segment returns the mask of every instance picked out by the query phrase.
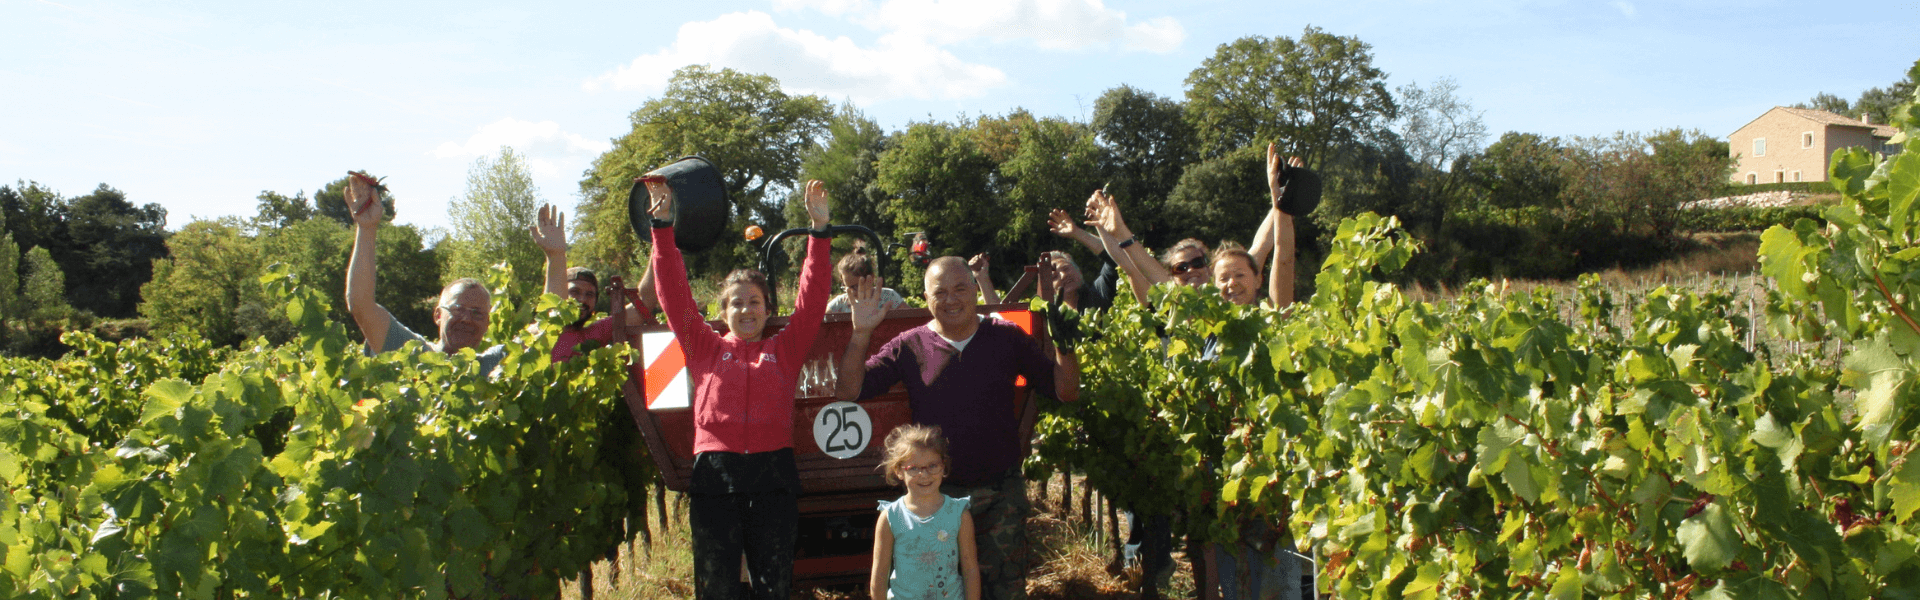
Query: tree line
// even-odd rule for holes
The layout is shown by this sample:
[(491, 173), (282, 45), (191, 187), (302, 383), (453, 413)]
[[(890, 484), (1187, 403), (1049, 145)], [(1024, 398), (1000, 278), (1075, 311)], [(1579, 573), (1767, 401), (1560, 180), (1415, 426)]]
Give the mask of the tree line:
[[(638, 272), (645, 246), (625, 225), (628, 192), (635, 175), (685, 155), (702, 154), (727, 170), (727, 184), (737, 203), (733, 232), (754, 225), (800, 226), (793, 182), (821, 179), (852, 220), (903, 241), (909, 233), (927, 231), (935, 253), (967, 256), (991, 251), (998, 274), (1010, 279), (1021, 262), (1060, 245), (1044, 232), (1050, 208), (1074, 209), (1096, 188), (1109, 188), (1129, 215), (1140, 215), (1140, 242), (1159, 249), (1188, 236), (1209, 242), (1242, 237), (1266, 208), (1261, 147), (1271, 141), (1324, 175), (1324, 207), (1298, 224), (1303, 268), (1314, 269), (1338, 220), (1367, 211), (1396, 217), (1428, 248), (1407, 271), (1407, 278), (1455, 282), (1482, 276), (1558, 278), (1598, 269), (1657, 261), (1680, 245), (1680, 203), (1723, 193), (1732, 161), (1725, 142), (1700, 132), (1677, 130), (1562, 138), (1510, 131), (1491, 144), (1482, 116), (1448, 79), (1390, 87), (1365, 41), (1309, 27), (1297, 37), (1247, 37), (1224, 45), (1187, 76), (1185, 95), (1174, 99), (1122, 84), (1099, 96), (1087, 121), (1035, 115), (1027, 110), (921, 121), (890, 132), (852, 106), (783, 92), (773, 77), (695, 65), (676, 71), (665, 92), (632, 113), (630, 130), (593, 163), (580, 187), (578, 260), (607, 271)], [(691, 273), (710, 276), (757, 262), (757, 246), (737, 241), (692, 259)], [(904, 257), (892, 269), (902, 279), (918, 275)]]
[(1855, 119), (1865, 118), (1872, 123), (1884, 125), (1893, 122), (1894, 110), (1911, 97), (1916, 85), (1914, 77), (1909, 74), (1900, 80), (1885, 87), (1868, 88), (1857, 99), (1850, 101), (1839, 95), (1827, 92), (1820, 92), (1807, 101), (1791, 105), (1795, 108), (1822, 110)]
[[(1267, 208), (1262, 146), (1273, 142), (1323, 175), (1326, 196), (1319, 210), (1296, 223), (1301, 269), (1315, 270), (1340, 219), (1367, 211), (1396, 217), (1424, 247), (1401, 277), (1444, 284), (1479, 277), (1563, 278), (1600, 269), (1649, 263), (1670, 256), (1685, 239), (1681, 203), (1726, 193), (1732, 161), (1725, 141), (1697, 131), (1674, 129), (1583, 137), (1507, 131), (1493, 140), (1482, 117), (1451, 79), (1391, 86), (1366, 42), (1309, 26), (1297, 36), (1250, 36), (1221, 45), (1186, 77), (1184, 94), (1172, 98), (1122, 84), (1101, 94), (1085, 121), (1021, 110), (920, 121), (890, 132), (850, 103), (783, 91), (775, 77), (696, 65), (677, 70), (662, 93), (630, 114), (630, 128), (582, 174), (574, 208), (573, 261), (603, 273), (639, 279), (648, 250), (628, 225), (627, 197), (635, 176), (687, 155), (702, 155), (720, 167), (734, 207), (731, 232), (804, 226), (797, 181), (825, 181), (841, 221), (869, 226), (899, 244), (924, 231), (935, 254), (992, 254), (996, 276), (1010, 284), (1021, 264), (1062, 245), (1046, 232), (1046, 214), (1055, 207), (1076, 211), (1091, 191), (1105, 186), (1135, 220), (1140, 243), (1162, 249), (1187, 236), (1210, 242), (1242, 238)], [(288, 262), (295, 274), (339, 295), (349, 243), (342, 179), (328, 182), (312, 194), (262, 191), (256, 216), (195, 221), (169, 236), (159, 206), (136, 207), (109, 186), (69, 200), (31, 182), (0, 190), (0, 209), (18, 255), (0, 275), (0, 323), (73, 314), (112, 318), (143, 317), (154, 330), (193, 330), (226, 345), (257, 336), (285, 340), (291, 327), (264, 304), (255, 279), (269, 262)], [(505, 148), (470, 167), (467, 192), (453, 202), (451, 232), (402, 226), (381, 228), (381, 303), (412, 328), (427, 326), (430, 297), (444, 280), (475, 275), (502, 261), (529, 283), (539, 275), (540, 254), (525, 232), (543, 199), (522, 156)], [(690, 274), (710, 278), (759, 261), (759, 243), (733, 236), (712, 250), (688, 257)], [(885, 272), (892, 283), (919, 277), (918, 268), (898, 253)], [(63, 313), (43, 290), (56, 288), (71, 310)], [(776, 252), (771, 268), (796, 268)], [(1312, 293), (1312, 281), (1300, 282), (1299, 298)]]

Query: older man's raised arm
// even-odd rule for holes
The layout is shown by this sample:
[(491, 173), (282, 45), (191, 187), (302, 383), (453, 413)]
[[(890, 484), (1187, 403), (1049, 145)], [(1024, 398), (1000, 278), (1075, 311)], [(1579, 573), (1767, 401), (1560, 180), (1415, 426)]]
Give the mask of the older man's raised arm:
[(880, 288), (876, 278), (869, 277), (864, 281), (849, 286), (848, 297), (851, 305), (851, 329), (849, 342), (838, 362), (836, 376), (836, 398), (847, 401), (856, 401), (860, 399), (867, 377), (867, 350), (870, 346), (872, 335), (884, 316)]
[(381, 352), (392, 320), (387, 310), (375, 302), (377, 230), (384, 215), (384, 208), (379, 199), (379, 189), (360, 175), (350, 175), (347, 179), (345, 199), (354, 221), (354, 239), (347, 273), (345, 294), (346, 308), (363, 334), (370, 352)]

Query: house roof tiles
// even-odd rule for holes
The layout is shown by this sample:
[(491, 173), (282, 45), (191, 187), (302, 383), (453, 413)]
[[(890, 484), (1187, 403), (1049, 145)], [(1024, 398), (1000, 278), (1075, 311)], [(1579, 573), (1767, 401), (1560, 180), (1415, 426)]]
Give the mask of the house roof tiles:
[(1775, 110), (1780, 110), (1788, 113), (1817, 123), (1870, 129), (1875, 137), (1890, 138), (1898, 131), (1893, 127), (1888, 125), (1872, 124), (1849, 118), (1827, 111), (1786, 107), (1775, 107)]

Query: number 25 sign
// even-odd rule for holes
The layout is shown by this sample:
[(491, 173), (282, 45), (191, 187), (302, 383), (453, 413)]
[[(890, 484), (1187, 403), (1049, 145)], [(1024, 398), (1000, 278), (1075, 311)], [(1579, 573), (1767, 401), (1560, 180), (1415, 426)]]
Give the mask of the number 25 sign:
[(813, 430), (816, 443), (823, 453), (838, 459), (846, 459), (859, 454), (867, 447), (872, 429), (870, 417), (859, 405), (851, 402), (839, 401), (824, 406), (813, 420)]

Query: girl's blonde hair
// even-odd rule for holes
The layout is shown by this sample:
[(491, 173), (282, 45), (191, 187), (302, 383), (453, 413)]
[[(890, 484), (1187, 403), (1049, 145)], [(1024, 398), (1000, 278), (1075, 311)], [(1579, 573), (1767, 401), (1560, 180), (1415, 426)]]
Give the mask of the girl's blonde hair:
[(889, 485), (899, 485), (902, 481), (899, 471), (917, 450), (930, 450), (940, 456), (943, 471), (949, 468), (951, 461), (948, 452), (948, 445), (940, 427), (914, 424), (908, 424), (894, 428), (884, 442), (885, 454), (880, 466)]

